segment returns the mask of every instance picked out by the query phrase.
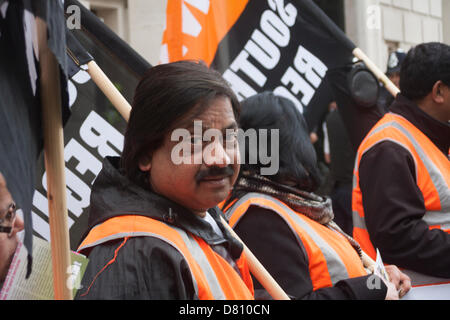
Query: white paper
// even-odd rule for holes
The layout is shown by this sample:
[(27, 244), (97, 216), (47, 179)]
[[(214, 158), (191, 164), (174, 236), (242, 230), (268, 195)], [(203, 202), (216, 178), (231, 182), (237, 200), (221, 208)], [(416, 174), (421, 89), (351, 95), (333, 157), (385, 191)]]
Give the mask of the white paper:
[(450, 284), (443, 284), (441, 285), (436, 285), (417, 287), (413, 287), (401, 300), (450, 300)]

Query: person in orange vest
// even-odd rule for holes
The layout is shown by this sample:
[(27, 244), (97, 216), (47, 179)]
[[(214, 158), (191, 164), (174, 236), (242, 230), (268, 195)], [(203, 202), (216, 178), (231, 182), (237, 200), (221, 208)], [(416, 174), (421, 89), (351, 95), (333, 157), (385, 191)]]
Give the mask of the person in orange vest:
[(359, 147), (355, 163), (352, 200), (353, 220), (354, 225), (353, 236), (367, 253), (374, 258), (377, 247), (385, 263), (395, 264), (406, 269), (412, 280), (413, 286), (450, 282), (450, 164), (448, 156), (450, 142), (450, 46), (440, 43), (424, 43), (411, 49), (402, 63), (400, 74), (400, 93), (390, 107), (390, 111), (369, 132)]
[[(230, 224), (238, 235), (290, 297), (299, 299), (398, 299), (398, 289), (404, 295), (409, 289), (409, 279), (394, 266), (387, 268), (392, 282), (383, 281), (375, 275), (368, 274), (361, 259), (359, 245), (333, 222), (333, 214), (330, 199), (317, 196), (312, 192), (319, 187), (320, 181), (314, 148), (309, 140), (306, 122), (293, 103), (288, 99), (269, 92), (264, 92), (243, 100), (239, 124), (250, 143), (241, 142), (241, 171), (239, 177), (228, 198), (220, 205), (224, 210)], [(255, 298), (261, 299), (268, 298), (267, 293), (255, 279)], [(277, 169), (270, 172), (264, 169), (275, 167), (264, 155), (269, 154), (274, 161), (279, 160)], [(261, 132), (252, 141), (251, 131)]]
[[(152, 67), (139, 83), (135, 92), (131, 114), (126, 131), (122, 157), (106, 157), (102, 170), (92, 186), (88, 232), (79, 247), (79, 252), (87, 255), (90, 261), (77, 294), (78, 299), (253, 299), (253, 285), (241, 243), (232, 237), (220, 220), (221, 211), (215, 206), (225, 199), (238, 175), (239, 167), (237, 159), (239, 152), (235, 140), (240, 105), (235, 95), (220, 74), (210, 69), (204, 64), (191, 61), (181, 61)], [(224, 141), (231, 142), (232, 147), (224, 149)]]

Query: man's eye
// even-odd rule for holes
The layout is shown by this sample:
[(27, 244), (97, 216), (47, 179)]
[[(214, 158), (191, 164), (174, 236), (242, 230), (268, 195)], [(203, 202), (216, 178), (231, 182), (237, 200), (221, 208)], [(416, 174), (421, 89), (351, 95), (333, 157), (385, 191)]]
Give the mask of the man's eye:
[(229, 132), (231, 133), (227, 133), (225, 136), (225, 140), (227, 141), (231, 141), (229, 142), (235, 141), (235, 140), (237, 137), (237, 132)]

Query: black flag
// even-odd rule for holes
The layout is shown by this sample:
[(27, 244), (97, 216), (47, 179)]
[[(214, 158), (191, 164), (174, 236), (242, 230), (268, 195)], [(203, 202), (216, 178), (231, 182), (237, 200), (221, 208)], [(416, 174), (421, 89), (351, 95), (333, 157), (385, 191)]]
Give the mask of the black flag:
[[(304, 115), (311, 129), (317, 125), (332, 99), (332, 93), (325, 78), (328, 69), (351, 62), (354, 45), (320, 8), (312, 0), (284, 1), (271, 1), (251, 0), (238, 2), (228, 1), (211, 2), (202, 6), (194, 3), (182, 8), (182, 4), (175, 0), (169, 0), (167, 6), (167, 27), (163, 37), (161, 56), (162, 63), (184, 59), (202, 59), (223, 74), (224, 78), (228, 80), (240, 99), (268, 90), (290, 98)], [(189, 28), (181, 21), (190, 17), (195, 28)]]
[[(64, 5), (67, 19), (71, 22), (80, 19), (79, 30), (76, 23), (67, 23), (68, 27), (75, 26), (69, 30), (67, 54), (69, 70), (69, 101), (72, 115), (64, 128), (64, 136), (65, 150), (68, 220), (71, 249), (76, 250), (83, 233), (87, 227), (87, 222), (90, 199), (90, 188), (101, 168), (102, 159), (108, 155), (120, 155), (123, 147), (123, 134), (126, 127), (126, 123), (121, 116), (98, 88), (85, 70), (85, 64), (93, 58), (126, 99), (130, 102), (134, 93), (135, 88), (142, 74), (151, 66), (129, 46), (93, 14), (77, 1), (71, 0), (65, 0)], [(35, 194), (33, 201), (33, 220), (35, 233), (50, 241), (49, 235), (48, 214), (46, 194), (45, 169), (41, 158)]]
[[(37, 45), (33, 38), (36, 17), (43, 19), (47, 24), (49, 46), (56, 58), (60, 66), (63, 115), (66, 120), (69, 114), (68, 104), (65, 44), (64, 28), (65, 24), (62, 5), (59, 1), (24, 0), (20, 1), (0, 1), (0, 149), (0, 170), (6, 179), (8, 188), (18, 206), (22, 210), (25, 224), (25, 233), (24, 244), (28, 251), (30, 262), (32, 254), (32, 224), (31, 213), (36, 171), (36, 162), (43, 146), (41, 122), (41, 110), (39, 90), (39, 78), (40, 74), (37, 53)], [(31, 263), (28, 263), (28, 276), (31, 269)]]

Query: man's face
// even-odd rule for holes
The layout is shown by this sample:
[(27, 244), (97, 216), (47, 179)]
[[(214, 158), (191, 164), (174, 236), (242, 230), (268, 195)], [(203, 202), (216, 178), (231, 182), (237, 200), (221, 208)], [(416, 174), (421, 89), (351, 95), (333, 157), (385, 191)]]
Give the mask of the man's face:
[[(5, 280), (11, 261), (18, 244), (18, 238), (16, 234), (19, 230), (20, 232), (23, 228), (23, 222), (20, 217), (16, 217), (13, 230), (11, 235), (9, 236), (5, 233), (0, 233), (0, 280), (1, 282)], [(5, 184), (2, 176), (0, 176), (0, 219), (4, 218), (9, 207), (13, 201), (13, 200)]]
[[(152, 188), (156, 193), (164, 196), (190, 210), (194, 213), (203, 216), (206, 210), (215, 206), (226, 198), (239, 173), (239, 149), (236, 138), (233, 134), (237, 129), (237, 125), (230, 100), (226, 97), (219, 96), (211, 101), (203, 113), (197, 116), (182, 120), (173, 132), (165, 137), (163, 145), (153, 153), (148, 163), (140, 162), (140, 170), (149, 171), (149, 181)], [(184, 132), (189, 132), (188, 139), (174, 139), (173, 133), (177, 130)], [(187, 154), (182, 150), (191, 150)], [(217, 139), (220, 132), (221, 138)], [(214, 133), (212, 136), (207, 133)], [(179, 158), (181, 152), (182, 159)]]

